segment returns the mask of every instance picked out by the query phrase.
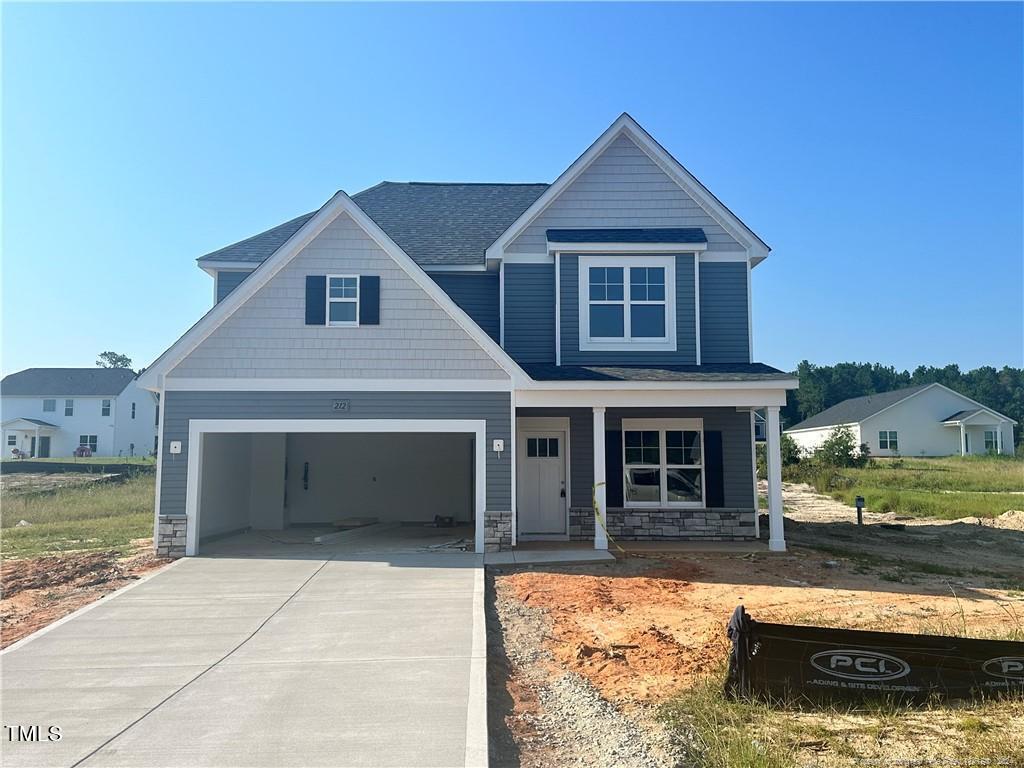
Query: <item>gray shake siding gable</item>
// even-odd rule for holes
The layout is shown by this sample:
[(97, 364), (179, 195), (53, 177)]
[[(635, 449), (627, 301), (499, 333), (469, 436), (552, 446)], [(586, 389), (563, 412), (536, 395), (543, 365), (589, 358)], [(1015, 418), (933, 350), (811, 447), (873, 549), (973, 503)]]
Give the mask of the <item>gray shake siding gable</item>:
[[(185, 514), (189, 421), (193, 419), (404, 419), (485, 419), (487, 423), (486, 439), (489, 446), (493, 439), (504, 439), (510, 445), (511, 400), (508, 392), (188, 392), (170, 391), (165, 393), (161, 476), (160, 515), (181, 516)], [(507, 451), (500, 456), (489, 449), (487, 455), (487, 510), (506, 511), (511, 508), (511, 462)], [(331, 408), (334, 399), (348, 399), (351, 406), (347, 415), (340, 415)], [(182, 441), (182, 454), (170, 454), (168, 447), (171, 441)]]
[(546, 252), (546, 229), (551, 228), (603, 228), (698, 227), (703, 229), (708, 239), (708, 251), (736, 251), (744, 249), (724, 228), (695, 201), (656, 163), (628, 137), (623, 135), (618, 138), (517, 237), (504, 249), (508, 254), (541, 254)]
[(560, 268), (561, 360), (563, 365), (615, 364), (628, 365), (688, 365), (696, 363), (696, 317), (694, 263), (694, 254), (679, 254), (675, 256), (676, 287), (675, 301), (676, 351), (652, 352), (605, 351), (580, 351), (579, 346), (580, 333), (579, 322), (579, 258), (573, 254), (560, 256)]
[(215, 284), (215, 303), (219, 303), (239, 285), (252, 271), (221, 270), (216, 273)]
[[(505, 371), (394, 261), (346, 214), (342, 214), (193, 350), (168, 375), (172, 378), (415, 378), (507, 379)], [(333, 274), (380, 276), (380, 325), (361, 327), (322, 327), (305, 325), (305, 276)]]

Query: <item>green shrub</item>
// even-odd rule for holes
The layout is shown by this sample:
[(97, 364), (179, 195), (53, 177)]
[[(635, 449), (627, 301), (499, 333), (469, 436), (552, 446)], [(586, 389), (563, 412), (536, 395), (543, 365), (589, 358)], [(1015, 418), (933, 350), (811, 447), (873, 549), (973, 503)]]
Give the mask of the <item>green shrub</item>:
[(812, 459), (821, 464), (830, 467), (863, 467), (870, 461), (870, 454), (866, 445), (858, 445), (851, 429), (847, 426), (839, 426), (834, 428), (812, 455)]

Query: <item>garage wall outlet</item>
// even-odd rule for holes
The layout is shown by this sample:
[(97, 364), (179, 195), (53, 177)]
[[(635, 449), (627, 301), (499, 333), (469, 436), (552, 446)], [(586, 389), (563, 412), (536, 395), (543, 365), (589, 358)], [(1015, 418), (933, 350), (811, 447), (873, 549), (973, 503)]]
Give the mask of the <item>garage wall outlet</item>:
[(180, 454), (182, 451), (182, 441), (170, 441), (169, 446), (169, 452), (172, 454)]
[(493, 451), (499, 453), (504, 451), (504, 439), (493, 439)]

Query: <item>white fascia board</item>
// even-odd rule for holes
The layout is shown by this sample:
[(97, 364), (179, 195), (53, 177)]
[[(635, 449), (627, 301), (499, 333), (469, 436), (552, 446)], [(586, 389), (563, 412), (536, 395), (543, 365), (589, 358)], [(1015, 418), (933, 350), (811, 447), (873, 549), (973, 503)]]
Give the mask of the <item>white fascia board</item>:
[(551, 253), (544, 254), (511, 254), (504, 256), (501, 260), (502, 264), (552, 264), (555, 256)]
[(486, 272), (487, 268), (485, 264), (476, 264), (472, 265), (428, 265), (420, 267), (428, 274), (436, 272)]
[(743, 244), (755, 264), (768, 255), (769, 247), (637, 123), (630, 115), (623, 113), (590, 147), (551, 184), (548, 188), (486, 251), (487, 258), (501, 258), (505, 248), (581, 174), (593, 163), (610, 144), (622, 134), (627, 135), (710, 215)]
[(827, 425), (798, 429), (787, 429), (783, 430), (783, 434), (789, 434), (819, 431), (829, 431), (839, 427), (853, 427), (858, 426), (863, 422), (847, 422), (847, 423)]
[(547, 245), (550, 253), (559, 252), (563, 254), (584, 254), (593, 253), (602, 254), (611, 253), (634, 254), (665, 253), (675, 254), (679, 253), (702, 252), (706, 250), (708, 243), (613, 243), (605, 242), (583, 243), (563, 243), (549, 240)]
[(798, 379), (778, 379), (774, 380), (748, 381), (737, 380), (725, 381), (625, 381), (621, 380), (605, 381), (532, 381), (524, 386), (517, 387), (517, 392), (536, 391), (655, 391), (743, 390), (752, 389), (784, 392), (798, 387)]
[(785, 389), (765, 389), (752, 387), (744, 389), (696, 389), (692, 390), (610, 389), (516, 390), (516, 403), (518, 408), (535, 407), (590, 407), (626, 408), (631, 407), (748, 407), (783, 406), (787, 402)]
[(507, 379), (366, 379), (350, 378), (345, 379), (231, 378), (166, 378), (165, 391), (233, 391), (256, 392), (262, 391), (345, 392), (384, 391), (393, 392), (507, 392), (512, 390), (512, 382)]
[(265, 261), (236, 289), (212, 308), (139, 377), (139, 387), (158, 392), (166, 375), (230, 316), (261, 289), (339, 215), (345, 212), (486, 352), (501, 367), (514, 379), (523, 381), (529, 378), (513, 359), (479, 327), (373, 220), (369, 218), (347, 194), (339, 190), (324, 206)]
[(225, 271), (238, 272), (240, 271), (251, 272), (260, 266), (260, 262), (234, 261), (227, 261), (219, 262), (214, 261), (210, 262), (199, 262), (198, 267), (211, 276), (215, 276), (217, 272)]

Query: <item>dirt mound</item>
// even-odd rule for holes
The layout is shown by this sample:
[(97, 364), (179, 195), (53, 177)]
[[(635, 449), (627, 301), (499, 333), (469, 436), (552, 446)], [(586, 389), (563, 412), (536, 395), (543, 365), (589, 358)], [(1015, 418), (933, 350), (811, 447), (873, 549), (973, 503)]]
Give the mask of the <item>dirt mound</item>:
[(991, 523), (992, 527), (1011, 530), (1024, 531), (1024, 510), (1010, 510), (992, 519)]
[(0, 583), (4, 589), (0, 602), (0, 647), (5, 647), (112, 591), (121, 588), (148, 571), (166, 564), (168, 560), (152, 557), (150, 539), (136, 541), (139, 551), (125, 558), (116, 552), (70, 553), (64, 555), (4, 561), (0, 564)]

